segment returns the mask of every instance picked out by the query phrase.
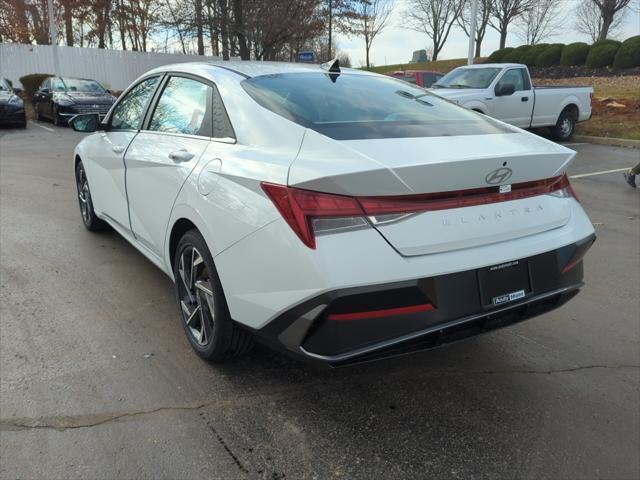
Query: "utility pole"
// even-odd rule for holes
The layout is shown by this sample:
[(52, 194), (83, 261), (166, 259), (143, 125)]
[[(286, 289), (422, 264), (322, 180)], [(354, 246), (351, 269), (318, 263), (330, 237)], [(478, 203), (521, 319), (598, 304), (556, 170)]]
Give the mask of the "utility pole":
[(332, 59), (332, 7), (333, 0), (328, 0), (329, 2), (329, 6), (328, 11), (329, 9), (328, 30), (328, 57), (327, 61)]
[(53, 59), (54, 65), (54, 72), (55, 76), (60, 76), (60, 72), (58, 52), (57, 47), (57, 32), (55, 14), (54, 16), (53, 0), (47, 0), (48, 11), (49, 21), (50, 39), (52, 50)]
[(472, 65), (474, 60), (474, 53), (476, 29), (477, 22), (478, 0), (471, 0), (471, 10), (469, 32), (469, 37), (468, 60), (468, 65)]

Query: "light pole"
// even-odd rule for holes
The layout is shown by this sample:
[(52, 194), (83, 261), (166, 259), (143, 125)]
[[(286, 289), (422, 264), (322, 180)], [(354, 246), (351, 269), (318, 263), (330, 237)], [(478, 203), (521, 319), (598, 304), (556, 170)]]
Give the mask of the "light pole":
[(478, 4), (478, 0), (471, 0), (471, 10), (469, 32), (468, 62), (468, 65), (472, 65), (474, 59), (475, 37), (476, 32), (477, 16)]
[(53, 0), (47, 0), (49, 21), (50, 39), (51, 43), (54, 66), (54, 72), (55, 76), (60, 76), (59, 60), (58, 56), (57, 43), (57, 32), (55, 14), (54, 16)]

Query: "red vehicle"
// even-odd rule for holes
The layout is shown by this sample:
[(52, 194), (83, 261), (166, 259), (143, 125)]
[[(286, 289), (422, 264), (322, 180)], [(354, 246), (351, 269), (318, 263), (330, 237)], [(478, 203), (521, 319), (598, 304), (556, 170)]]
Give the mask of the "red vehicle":
[(406, 70), (400, 70), (396, 71), (385, 72), (386, 75), (395, 77), (413, 84), (415, 84), (424, 88), (429, 88), (438, 80), (443, 77), (443, 73), (432, 71)]

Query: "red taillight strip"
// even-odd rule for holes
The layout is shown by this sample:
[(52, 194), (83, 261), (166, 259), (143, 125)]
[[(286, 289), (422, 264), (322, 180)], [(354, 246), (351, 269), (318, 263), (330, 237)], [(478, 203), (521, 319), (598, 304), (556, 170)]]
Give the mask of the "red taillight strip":
[(328, 320), (335, 321), (343, 321), (378, 318), (399, 315), (429, 311), (435, 308), (432, 304), (422, 304), (417, 305), (379, 310), (350, 313), (337, 313), (328, 315)]
[(551, 193), (565, 188), (575, 197), (567, 176), (563, 175), (542, 180), (512, 184), (509, 192), (500, 193), (498, 186), (477, 188), (464, 190), (399, 196), (372, 196), (355, 197), (310, 191), (266, 182), (261, 182), (262, 189), (274, 204), (283, 218), (304, 244), (313, 249), (315, 248), (315, 236), (312, 222), (313, 218), (330, 217), (349, 217), (370, 216), (399, 213), (410, 213), (459, 208), (526, 198)]
[(367, 215), (375, 215), (395, 213), (410, 213), (424, 211), (431, 211), (465, 207), (508, 201), (551, 193), (570, 186), (567, 176), (563, 175), (543, 180), (511, 184), (511, 192), (499, 193), (498, 187), (486, 187), (464, 190), (402, 196), (362, 197), (356, 197)]

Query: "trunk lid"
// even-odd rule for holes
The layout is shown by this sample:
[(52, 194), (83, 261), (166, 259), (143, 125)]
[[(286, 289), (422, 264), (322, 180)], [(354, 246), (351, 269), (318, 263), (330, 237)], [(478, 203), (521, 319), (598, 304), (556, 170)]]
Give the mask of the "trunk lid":
[[(564, 173), (576, 152), (528, 133), (514, 129), (513, 133), (503, 134), (337, 141), (310, 130), (306, 132), (300, 151), (289, 172), (289, 186), (321, 192), (353, 196), (400, 196), (440, 192), (453, 192), (491, 186), (516, 184), (554, 177)], [(405, 256), (422, 255), (498, 242), (538, 233), (562, 226), (569, 221), (571, 209), (569, 199), (550, 195), (539, 196), (489, 204), (417, 213), (389, 221), (370, 218), (374, 226), (399, 253)]]

